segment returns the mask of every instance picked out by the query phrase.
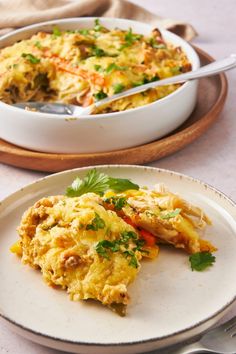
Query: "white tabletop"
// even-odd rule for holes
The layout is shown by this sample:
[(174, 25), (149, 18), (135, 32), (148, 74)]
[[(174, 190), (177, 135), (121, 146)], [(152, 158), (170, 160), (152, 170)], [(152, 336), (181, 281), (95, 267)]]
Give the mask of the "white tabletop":
[[(236, 201), (236, 104), (236, 70), (227, 73), (229, 84), (229, 92), (225, 107), (218, 121), (202, 136), (196, 141), (187, 147), (171, 156), (149, 164), (153, 166), (173, 170), (198, 178), (214, 186)], [(134, 0), (132, 1), (160, 15), (169, 17), (191, 23), (198, 30), (199, 36), (192, 42), (214, 57), (219, 59), (236, 52), (235, 38), (236, 28), (235, 18), (236, 8), (235, 0), (226, 0), (223, 2), (219, 0), (211, 0), (200, 2), (197, 0), (180, 0), (176, 1), (170, 0)], [(60, 352), (37, 345), (20, 337), (9, 330), (4, 322), (0, 319), (0, 353), (23, 354), (27, 353), (34, 354), (59, 354)], [(0, 199), (15, 191), (19, 188), (45, 175), (44, 173), (29, 171), (0, 164)], [(236, 305), (227, 316), (231, 317), (236, 314)], [(160, 352), (164, 354), (164, 350)]]

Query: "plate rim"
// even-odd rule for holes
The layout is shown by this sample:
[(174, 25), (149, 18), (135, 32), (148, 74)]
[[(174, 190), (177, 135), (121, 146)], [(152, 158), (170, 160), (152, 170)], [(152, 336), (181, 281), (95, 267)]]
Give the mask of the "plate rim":
[[(55, 341), (62, 343), (80, 346), (91, 347), (127, 347), (149, 343), (160, 342), (167, 339), (176, 337), (195, 329), (217, 318), (222, 314), (223, 317), (225, 311), (236, 302), (236, 292), (232, 299), (228, 301), (225, 305), (211, 315), (204, 319), (195, 323), (192, 325), (181, 330), (173, 332), (169, 334), (147, 339), (124, 342), (119, 342), (109, 343), (77, 341), (67, 339), (47, 334), (41, 332), (27, 327), (4, 315), (4, 309), (3, 311), (0, 305), (0, 317), (21, 330), (25, 331), (42, 338)], [(115, 165), (107, 164), (103, 165), (80, 167), (59, 172), (37, 179), (33, 182), (25, 185), (1, 200), (0, 201), (0, 207), (3, 203), (7, 203), (12, 198), (16, 197), (20, 193), (30, 188), (39, 183), (43, 183), (59, 175), (66, 175), (77, 171), (102, 168), (103, 169), (111, 168), (114, 169), (126, 169), (149, 170), (155, 172), (166, 173), (173, 176), (189, 180), (192, 183), (196, 183), (214, 192), (218, 197), (226, 200), (232, 207), (236, 209), (236, 202), (235, 202), (225, 194), (216, 188), (200, 179), (178, 172), (167, 169), (141, 165), (133, 165), (113, 164)]]

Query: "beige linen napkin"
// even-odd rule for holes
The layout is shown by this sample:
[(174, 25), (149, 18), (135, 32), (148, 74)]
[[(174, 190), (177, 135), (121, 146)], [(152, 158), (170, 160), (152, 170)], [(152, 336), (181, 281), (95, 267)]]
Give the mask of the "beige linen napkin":
[(188, 41), (197, 35), (197, 34), (193, 27), (189, 24), (161, 17), (153, 14), (139, 6), (124, 0), (13, 0), (0, 0), (0, 35), (8, 32), (13, 29), (40, 22), (56, 19), (72, 17), (90, 16), (101, 17), (99, 16), (110, 17), (114, 17), (131, 19), (149, 23), (154, 27), (158, 27), (165, 28), (179, 35)]

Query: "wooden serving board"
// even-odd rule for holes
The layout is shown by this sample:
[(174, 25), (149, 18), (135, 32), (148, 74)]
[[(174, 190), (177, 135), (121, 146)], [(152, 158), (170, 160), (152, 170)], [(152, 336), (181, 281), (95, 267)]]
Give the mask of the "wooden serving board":
[[(55, 172), (78, 167), (106, 164), (144, 164), (161, 158), (169, 155), (181, 149), (192, 142), (205, 132), (218, 117), (224, 105), (227, 94), (227, 80), (224, 74), (209, 77), (200, 80), (197, 105), (194, 111), (185, 123), (172, 133), (165, 137), (147, 144), (131, 148), (116, 151), (100, 153), (78, 154), (56, 154), (31, 151), (11, 144), (0, 139), (0, 162), (19, 167), (34, 170), (51, 172)], [(201, 65), (205, 65), (213, 61), (213, 58), (203, 51), (195, 47), (199, 55), (201, 61)]]

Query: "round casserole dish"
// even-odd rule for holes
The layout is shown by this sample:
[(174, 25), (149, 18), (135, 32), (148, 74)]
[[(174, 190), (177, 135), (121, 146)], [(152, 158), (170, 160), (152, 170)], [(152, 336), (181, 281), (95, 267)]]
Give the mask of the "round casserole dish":
[[(197, 80), (185, 83), (175, 91), (166, 97), (144, 106), (120, 112), (82, 116), (78, 118), (52, 114), (47, 114), (23, 110), (4, 103), (0, 101), (0, 137), (5, 140), (28, 149), (45, 152), (58, 153), (83, 153), (102, 152), (123, 149), (147, 143), (162, 137), (175, 129), (185, 121), (194, 109), (197, 97)], [(0, 39), (0, 49), (10, 45), (20, 40), (26, 39), (40, 31), (51, 32), (56, 25), (62, 30), (72, 30), (93, 27), (94, 18), (73, 18), (50, 21), (29, 26), (13, 32), (4, 36)], [(153, 28), (146, 24), (130, 20), (109, 18), (100, 18), (101, 24), (109, 29), (117, 27), (124, 30), (131, 28), (135, 33), (149, 35)], [(181, 46), (192, 66), (192, 70), (199, 68), (199, 59), (194, 49), (185, 40), (170, 32), (161, 30), (164, 40), (176, 46)]]

